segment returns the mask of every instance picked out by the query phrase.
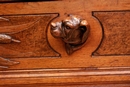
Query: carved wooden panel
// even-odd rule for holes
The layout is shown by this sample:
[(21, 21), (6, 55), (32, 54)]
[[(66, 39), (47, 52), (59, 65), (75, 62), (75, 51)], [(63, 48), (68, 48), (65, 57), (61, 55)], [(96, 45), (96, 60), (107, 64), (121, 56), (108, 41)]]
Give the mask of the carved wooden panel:
[[(34, 2), (22, 2), (4, 3), (0, 4), (0, 87), (21, 87), (25, 86), (32, 87), (44, 86), (51, 87), (56, 86), (60, 87), (63, 86), (67, 87), (72, 86), (76, 87), (79, 83), (79, 87), (83, 86), (108, 87), (115, 87), (120, 85), (120, 87), (125, 86), (129, 87), (130, 85), (130, 39), (129, 33), (130, 21), (130, 0), (48, 0), (42, 0)], [(71, 33), (74, 33), (67, 37), (71, 37), (70, 41), (76, 40), (77, 43), (71, 44), (70, 45), (75, 48), (82, 46), (81, 48), (75, 51), (70, 55), (67, 54), (65, 48), (67, 40), (62, 38), (57, 38), (53, 37), (51, 30), (57, 28), (54, 23), (58, 24), (56, 23), (61, 24), (58, 29), (60, 30), (62, 25), (63, 29), (62, 35), (69, 34), (70, 29), (77, 29)], [(67, 14), (79, 16), (83, 20), (78, 20), (74, 18), (75, 21), (66, 19)], [(80, 27), (81, 31), (76, 27), (80, 25), (85, 25), (89, 30), (89, 34), (83, 32), (87, 30), (85, 27)], [(85, 42), (81, 43), (81, 38), (85, 35), (89, 37), (85, 38)], [(50, 26), (53, 21), (54, 26)]]
[(111, 55), (109, 56), (114, 55), (130, 55), (130, 11), (96, 11), (98, 12), (93, 12), (93, 16), (97, 18), (101, 24), (102, 28), (102, 31), (103, 35), (101, 43), (97, 50), (92, 54), (94, 55), (99, 55), (97, 56), (105, 55), (103, 56)]
[(59, 54), (51, 48), (48, 42), (47, 37), (48, 26), (49, 22), (57, 16), (59, 15), (57, 14), (35, 14), (29, 15), (29, 14), (27, 15), (9, 15), (5, 16), (1, 15), (0, 18), (0, 33), (2, 34), (6, 34), (20, 41), (19, 43), (12, 42), (8, 44), (0, 44), (0, 49), (1, 49), (0, 53), (0, 57), (19, 57), (44, 57), (59, 56)]

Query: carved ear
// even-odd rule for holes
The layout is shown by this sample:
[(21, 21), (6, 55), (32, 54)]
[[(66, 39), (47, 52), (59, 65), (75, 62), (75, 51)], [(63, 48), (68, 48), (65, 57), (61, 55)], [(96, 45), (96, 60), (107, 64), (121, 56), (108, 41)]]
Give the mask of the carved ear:
[(86, 20), (82, 20), (80, 23), (80, 29), (82, 29), (83, 34), (82, 39), (82, 43), (83, 43), (87, 40), (89, 31), (89, 26), (87, 21)]

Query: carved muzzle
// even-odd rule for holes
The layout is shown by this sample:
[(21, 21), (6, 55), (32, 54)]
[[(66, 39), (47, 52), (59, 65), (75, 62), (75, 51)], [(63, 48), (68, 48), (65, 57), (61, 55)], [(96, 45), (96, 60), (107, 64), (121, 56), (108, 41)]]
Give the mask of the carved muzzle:
[(53, 23), (52, 21), (51, 26), (51, 32), (52, 36), (57, 37), (61, 37), (62, 39), (66, 44), (66, 50), (68, 54), (70, 54), (76, 50), (80, 49), (84, 44), (86, 41), (88, 37), (89, 31), (89, 26), (87, 21), (83, 19), (80, 18), (80, 17), (72, 15), (70, 15), (64, 20), (63, 20), (60, 22)]

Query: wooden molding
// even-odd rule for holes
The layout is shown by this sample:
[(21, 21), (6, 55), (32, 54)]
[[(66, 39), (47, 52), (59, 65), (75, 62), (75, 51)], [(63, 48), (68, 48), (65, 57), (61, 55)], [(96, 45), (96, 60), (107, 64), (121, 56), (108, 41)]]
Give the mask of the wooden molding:
[[(14, 70), (4, 71), (0, 71), (0, 80), (1, 84), (0, 85), (18, 85), (22, 84), (26, 85), (28, 82), (28, 86), (30, 84), (49, 84), (47, 85), (56, 84), (89, 84), (95, 84), (115, 83), (119, 83), (124, 84), (130, 82), (130, 67), (106, 67), (104, 68), (74, 68), (50, 69), (44, 69), (26, 70)], [(20, 81), (17, 81), (18, 80)]]

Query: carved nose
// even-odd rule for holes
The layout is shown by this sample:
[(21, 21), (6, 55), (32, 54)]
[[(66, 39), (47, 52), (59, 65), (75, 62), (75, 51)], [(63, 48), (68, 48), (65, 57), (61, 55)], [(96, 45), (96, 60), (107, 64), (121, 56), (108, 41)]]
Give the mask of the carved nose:
[(51, 25), (51, 27), (56, 27), (56, 24), (52, 22)]

